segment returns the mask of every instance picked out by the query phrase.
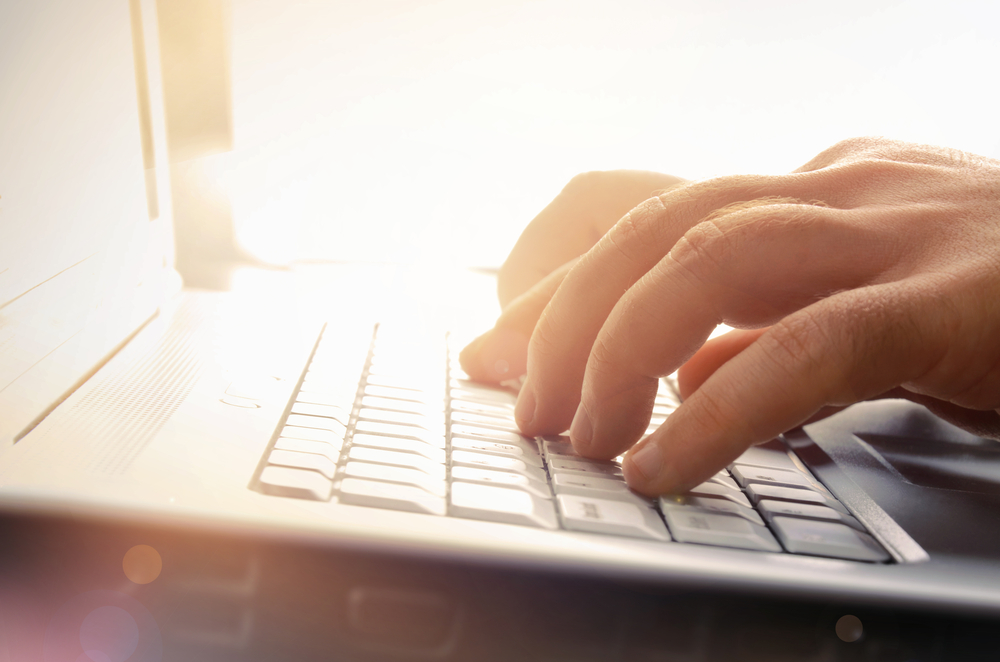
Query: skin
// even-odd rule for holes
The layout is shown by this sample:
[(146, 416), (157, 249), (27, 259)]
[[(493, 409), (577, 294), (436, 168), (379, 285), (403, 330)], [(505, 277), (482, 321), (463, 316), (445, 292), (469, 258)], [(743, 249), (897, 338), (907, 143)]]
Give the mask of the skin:
[[(559, 433), (569, 428), (574, 448), (584, 456), (607, 459), (628, 451), (622, 470), (631, 488), (650, 495), (682, 492), (705, 480), (745, 450), (812, 419), (861, 400), (903, 396), (980, 435), (1000, 436), (1000, 162), (952, 150), (877, 139), (853, 139), (837, 144), (791, 174), (776, 176), (734, 176), (691, 183), (664, 175), (633, 171), (591, 173), (577, 178), (528, 226), (500, 273), (498, 292), (504, 309), (494, 328), (464, 349), (461, 364), (473, 378), (493, 383), (526, 373), (516, 408), (517, 422), (526, 435)], [(644, 439), (658, 378), (678, 370), (684, 404), (655, 432)], [(719, 322), (737, 330), (705, 342)]]

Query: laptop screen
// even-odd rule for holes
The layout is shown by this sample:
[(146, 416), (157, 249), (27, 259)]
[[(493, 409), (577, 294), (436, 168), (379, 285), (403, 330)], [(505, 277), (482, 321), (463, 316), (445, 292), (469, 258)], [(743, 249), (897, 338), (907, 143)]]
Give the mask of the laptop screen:
[(0, 3), (0, 442), (11, 440), (94, 367), (97, 362), (154, 313), (160, 300), (171, 248), (168, 222), (158, 195), (148, 99), (148, 74), (144, 54), (140, 2), (123, 0), (38, 0), (30, 3)]

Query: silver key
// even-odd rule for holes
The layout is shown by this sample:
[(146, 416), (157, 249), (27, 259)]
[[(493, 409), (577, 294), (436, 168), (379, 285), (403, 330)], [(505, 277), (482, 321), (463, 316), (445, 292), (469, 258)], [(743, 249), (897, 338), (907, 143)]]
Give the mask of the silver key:
[(549, 459), (549, 468), (555, 472), (570, 471), (597, 476), (612, 477), (618, 477), (622, 476), (622, 472), (621, 467), (614, 463), (589, 460), (583, 458), (553, 457)]
[(445, 448), (445, 439), (443, 435), (432, 433), (422, 428), (402, 424), (368, 421), (359, 421), (355, 427), (355, 433), (363, 433), (393, 436), (416, 439), (441, 448)]
[(575, 495), (561, 494), (556, 499), (561, 520), (565, 529), (589, 532), (670, 541), (670, 536), (655, 510), (646, 505), (630, 502)]
[(659, 501), (661, 509), (665, 512), (669, 509), (683, 509), (689, 511), (709, 512), (727, 514), (743, 517), (749, 521), (759, 525), (765, 525), (760, 515), (750, 507), (740, 505), (730, 500), (708, 497), (686, 496), (669, 496), (661, 497)]
[(741, 491), (717, 483), (709, 482), (705, 482), (689, 491), (688, 494), (692, 496), (703, 496), (720, 498), (729, 500), (740, 505), (747, 507), (752, 507), (746, 496)]
[(457, 424), (452, 424), (451, 429), (452, 437), (459, 436), (474, 439), (481, 439), (503, 443), (519, 445), (527, 445), (537, 448), (534, 441), (516, 432), (508, 432), (467, 425)]
[(887, 561), (891, 557), (868, 534), (855, 530), (839, 523), (777, 516), (772, 519), (771, 523), (785, 547), (792, 553), (806, 554), (873, 562)]
[(356, 433), (352, 438), (352, 446), (363, 446), (416, 454), (437, 463), (444, 464), (446, 460), (446, 454), (444, 450), (419, 440)]
[(453, 424), (466, 425), (489, 428), (506, 432), (519, 434), (519, 430), (515, 422), (512, 417), (500, 417), (458, 410), (451, 413), (451, 420)]
[(283, 466), (317, 471), (332, 481), (336, 472), (336, 462), (322, 455), (277, 449), (271, 452), (268, 457), (269, 465)]
[(268, 466), (263, 469), (260, 478), (261, 489), (265, 494), (322, 501), (329, 501), (332, 490), (332, 482), (319, 473), (307, 470), (278, 466)]
[(668, 526), (675, 539), (681, 542), (686, 542), (764, 551), (780, 552), (781, 548), (770, 532), (764, 527), (753, 523), (744, 518), (730, 515), (704, 512), (692, 512), (685, 509), (675, 509), (671, 508), (664, 511)]
[[(369, 376), (364, 391), (364, 396), (372, 396), (390, 399), (406, 400), (423, 404), (429, 406), (436, 404), (435, 397), (429, 393), (415, 388), (411, 388), (386, 384), (387, 380), (379, 378), (375, 376)], [(443, 404), (443, 397), (441, 401)]]
[(514, 405), (503, 405), (474, 402), (452, 399), (451, 404), (452, 412), (460, 411), (485, 415), (507, 419), (513, 418)]
[(456, 400), (470, 402), (477, 402), (499, 406), (508, 406), (513, 407), (516, 403), (516, 396), (507, 391), (503, 390), (468, 386), (459, 388), (452, 387), (449, 392), (452, 401)]
[(333, 419), (345, 425), (349, 422), (350, 415), (350, 411), (339, 406), (299, 402), (293, 402), (291, 413), (329, 418)]
[(569, 458), (581, 458), (568, 440), (568, 437), (562, 437), (558, 438), (545, 438), (542, 443), (545, 453), (547, 458), (554, 456)]
[(406, 412), (418, 415), (443, 417), (443, 406), (437, 409), (426, 404), (409, 400), (396, 399), (370, 395), (364, 395), (361, 402), (363, 407), (401, 412)]
[(420, 470), (432, 478), (443, 480), (445, 476), (445, 469), (444, 465), (436, 463), (418, 455), (380, 449), (357, 446), (351, 448), (348, 454), (349, 459), (390, 465), (407, 467)]
[(335, 463), (339, 460), (341, 445), (309, 440), (280, 437), (275, 442), (275, 449), (299, 452), (304, 453), (313, 453), (326, 457)]
[(342, 445), (344, 436), (336, 434), (333, 430), (322, 430), (314, 428), (307, 428), (299, 426), (285, 425), (281, 431), (280, 436), (288, 438), (309, 440), (327, 443), (338, 447)]
[(794, 488), (763, 484), (752, 484), (747, 487), (747, 492), (755, 504), (762, 499), (773, 499), (781, 501), (790, 501), (804, 503), (812, 503), (827, 506), (845, 514), (849, 514), (845, 507), (832, 497), (811, 489)]
[(779, 501), (768, 499), (764, 499), (758, 502), (757, 507), (767, 520), (778, 515), (784, 516), (833, 521), (845, 524), (860, 531), (866, 531), (860, 522), (853, 517), (823, 505), (799, 503), (787, 501)]
[(723, 470), (719, 472), (707, 482), (714, 482), (738, 491), (740, 488), (736, 481)]
[(798, 471), (790, 471), (772, 468), (756, 467), (737, 463), (732, 466), (732, 475), (740, 485), (745, 486), (754, 483), (759, 483), (791, 487), (810, 487), (809, 481)]
[(552, 502), (516, 488), (499, 487), (494, 485), (456, 482), (451, 485), (450, 504), (450, 513), (454, 516), (498, 522), (534, 526), (550, 529), (554, 529), (558, 527), (555, 509)]
[(741, 464), (760, 467), (798, 471), (798, 469), (789, 457), (787, 453), (783, 451), (764, 447), (749, 447), (741, 456), (735, 460), (734, 464)]
[(476, 440), (453, 436), (451, 444), (452, 450), (465, 450), (516, 457), (523, 460), (527, 464), (540, 468), (544, 465), (537, 452), (523, 446), (484, 440)]
[(410, 485), (368, 480), (349, 477), (340, 482), (339, 502), (354, 505), (383, 508), (436, 515), (446, 515), (445, 499), (431, 494), (422, 488)]
[(515, 457), (496, 455), (460, 450), (453, 450), (451, 454), (451, 462), (453, 467), (466, 466), (477, 468), (492, 469), (507, 471), (511, 471), (525, 475), (537, 481), (547, 482), (545, 473), (542, 469), (526, 464), (524, 460)]
[(452, 467), (450, 474), (452, 481), (459, 481), (490, 484), (518, 488), (532, 493), (543, 498), (551, 498), (552, 494), (547, 484), (530, 478), (522, 474), (512, 472), (463, 466)]
[(586, 475), (580, 475), (568, 472), (554, 474), (552, 481), (552, 488), (556, 494), (563, 494), (631, 502), (643, 505), (647, 507), (651, 504), (649, 499), (630, 490), (624, 481)]
[(443, 433), (443, 416), (437, 420), (418, 414), (403, 412), (364, 408), (359, 411), (359, 420), (387, 423), (394, 423), (421, 428), (432, 433)]
[(288, 425), (326, 430), (331, 431), (342, 440), (346, 432), (346, 427), (341, 423), (333, 419), (323, 417), (294, 414), (290, 414), (287, 418), (286, 423)]
[(300, 390), (296, 396), (296, 402), (311, 404), (336, 406), (353, 404), (354, 396), (354, 389), (332, 390), (310, 390), (305, 385)]
[(345, 476), (367, 479), (372, 479), (406, 484), (419, 487), (436, 496), (442, 497), (446, 495), (447, 483), (443, 480), (437, 480), (429, 476), (423, 471), (406, 467), (384, 465), (358, 461), (350, 461), (345, 466), (343, 472)]

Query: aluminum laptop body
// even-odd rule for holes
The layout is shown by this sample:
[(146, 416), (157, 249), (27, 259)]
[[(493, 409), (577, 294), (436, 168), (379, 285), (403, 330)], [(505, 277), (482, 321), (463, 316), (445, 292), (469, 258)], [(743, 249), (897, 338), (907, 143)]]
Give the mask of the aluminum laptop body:
[[(289, 274), (252, 273), (230, 293), (180, 291), (174, 271), (153, 1), (31, 2), (3, 2), (0, 20), (0, 557), (0, 658), (14, 661), (159, 660), (950, 660), (993, 659), (1000, 648), (1000, 453), (995, 442), (974, 437), (901, 400), (864, 403), (756, 449), (699, 496), (636, 505), (636, 495), (585, 500), (586, 491), (616, 479), (614, 465), (594, 468), (570, 454), (560, 438), (503, 442), (504, 436), (474, 438), (475, 423), (512, 403), (513, 392), (468, 384), (453, 354), (464, 329), (489, 319), (490, 278), (349, 265)], [(866, 558), (839, 557), (822, 546), (828, 526), (779, 489), (805, 489), (869, 545)], [(749, 520), (768, 540), (761, 550), (705, 543), (717, 523)], [(413, 435), (385, 433), (383, 428), (422, 415), (425, 395), (448, 414)], [(485, 476), (516, 472), (509, 455), (528, 451), (521, 464), (535, 491), (490, 485)], [(387, 450), (361, 437), (391, 439), (398, 453), (441, 441), (408, 466), (393, 465)], [(416, 493), (403, 478), (427, 465), (445, 477)], [(484, 516), (498, 490), (516, 490), (519, 501), (501, 516)], [(419, 375), (424, 396), (400, 397), (399, 409), (381, 407), (391, 388), (410, 388)], [(750, 498), (753, 516), (711, 510)], [(335, 451), (312, 452), (318, 443), (343, 426)], [(365, 418), (365, 407), (392, 412), (382, 421)], [(593, 514), (621, 503), (621, 518)], [(388, 467), (386, 477), (363, 474), (374, 466)], [(674, 508), (701, 508), (688, 520)], [(345, 420), (320, 413), (339, 406)], [(433, 288), (449, 294), (429, 303)]]

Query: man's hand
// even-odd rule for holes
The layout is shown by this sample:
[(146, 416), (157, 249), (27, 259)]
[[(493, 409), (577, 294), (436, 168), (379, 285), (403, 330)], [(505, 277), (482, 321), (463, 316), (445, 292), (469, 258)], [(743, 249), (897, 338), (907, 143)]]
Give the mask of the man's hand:
[[(574, 266), (541, 279), (520, 323), (538, 313), (525, 358), (513, 356), (514, 344), (505, 347), (509, 367), (526, 360), (527, 378), (517, 403), (517, 421), (526, 435), (557, 433), (568, 427), (576, 450), (589, 457), (611, 458), (631, 448), (623, 468), (630, 486), (647, 494), (681, 492), (701, 482), (753, 444), (764, 442), (829, 408), (890, 394), (907, 396), (983, 434), (1000, 428), (1000, 163), (960, 152), (881, 140), (863, 139), (841, 142), (790, 175), (728, 177), (684, 185), (643, 202), (623, 216)], [(680, 379), (687, 400), (657, 431), (637, 444), (647, 426), (658, 379), (687, 362)], [(708, 334), (722, 321), (740, 330), (705, 344)], [(462, 356), (471, 368), (490, 336)], [(521, 298), (507, 306), (503, 316), (518, 317)]]

